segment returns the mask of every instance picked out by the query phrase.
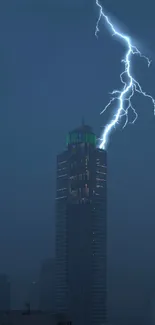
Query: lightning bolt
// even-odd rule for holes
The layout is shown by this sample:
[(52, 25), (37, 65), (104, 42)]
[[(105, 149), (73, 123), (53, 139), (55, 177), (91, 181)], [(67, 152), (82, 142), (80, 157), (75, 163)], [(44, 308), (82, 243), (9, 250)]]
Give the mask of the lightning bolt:
[(143, 91), (141, 86), (138, 81), (133, 78), (131, 71), (131, 59), (133, 55), (139, 55), (140, 58), (144, 58), (147, 62), (149, 68), (151, 61), (138, 50), (132, 43), (131, 39), (127, 36), (117, 30), (108, 17), (104, 12), (102, 5), (96, 0), (96, 4), (99, 9), (99, 16), (96, 24), (95, 35), (98, 38), (99, 29), (99, 25), (102, 18), (103, 18), (108, 26), (109, 26), (112, 33), (112, 36), (116, 36), (122, 40), (123, 40), (126, 46), (127, 50), (125, 54), (124, 59), (121, 61), (124, 65), (124, 70), (120, 75), (120, 79), (123, 86), (122, 90), (113, 90), (111, 94), (112, 98), (106, 106), (101, 112), (100, 114), (102, 114), (110, 107), (112, 103), (116, 101), (118, 102), (118, 106), (115, 114), (107, 125), (106, 125), (100, 140), (100, 144), (99, 146), (101, 150), (106, 148), (109, 136), (112, 130), (120, 121), (121, 117), (125, 116), (125, 122), (123, 128), (126, 126), (129, 121), (128, 116), (129, 109), (131, 109), (134, 115), (134, 120), (130, 123), (134, 123), (137, 119), (138, 115), (132, 104), (131, 100), (135, 93), (136, 92), (146, 97), (150, 98), (153, 104), (154, 110), (155, 115), (155, 99), (150, 95)]

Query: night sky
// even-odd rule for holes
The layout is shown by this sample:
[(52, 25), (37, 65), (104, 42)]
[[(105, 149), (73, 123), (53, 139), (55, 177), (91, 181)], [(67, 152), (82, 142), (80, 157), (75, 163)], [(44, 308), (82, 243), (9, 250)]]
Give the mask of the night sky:
[[(80, 125), (83, 115), (87, 124), (91, 124), (98, 136), (111, 115), (111, 111), (103, 116), (98, 115), (109, 101), (109, 92), (120, 87), (119, 75), (122, 66), (120, 62), (125, 50), (122, 44), (112, 37), (104, 24), (100, 24), (101, 30), (98, 41), (94, 36), (95, 26), (98, 12), (93, 0), (9, 0), (4, 0), (0, 5), (0, 175), (0, 271), (17, 276), (40, 268), (40, 263), (44, 259), (54, 255), (54, 210), (56, 155), (65, 148), (65, 138), (68, 131)], [(150, 313), (150, 305), (155, 296), (155, 256), (154, 252), (155, 242), (155, 198), (155, 119), (151, 102), (143, 97), (137, 95), (133, 101), (140, 117), (134, 125), (128, 125), (122, 132), (121, 125), (112, 133), (108, 149), (108, 230), (109, 304), (113, 319), (134, 317), (148, 318)], [(141, 83), (144, 89), (155, 97), (155, 45), (154, 38), (155, 22), (154, 17), (155, 5), (153, 0), (147, 0), (147, 5), (140, 0), (125, 1), (121, 0), (104, 0), (104, 7), (118, 25), (133, 37), (137, 46), (154, 61), (149, 69), (145, 61), (138, 58), (133, 58), (133, 73)]]

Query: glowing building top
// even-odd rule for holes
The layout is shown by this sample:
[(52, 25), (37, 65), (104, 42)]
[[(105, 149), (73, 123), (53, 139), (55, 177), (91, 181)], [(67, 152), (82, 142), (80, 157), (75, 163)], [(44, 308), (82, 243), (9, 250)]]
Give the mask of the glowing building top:
[(96, 136), (93, 132), (92, 128), (90, 126), (83, 124), (79, 127), (68, 133), (67, 138), (67, 146), (70, 145), (78, 144), (83, 143), (87, 143), (96, 146)]

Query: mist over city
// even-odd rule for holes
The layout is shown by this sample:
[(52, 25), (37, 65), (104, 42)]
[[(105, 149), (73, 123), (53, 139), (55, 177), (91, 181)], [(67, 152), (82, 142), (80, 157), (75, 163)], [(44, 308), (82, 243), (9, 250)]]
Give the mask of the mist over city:
[[(116, 115), (117, 102), (104, 111), (111, 98), (110, 92), (122, 89), (120, 75), (124, 68), (121, 61), (125, 56), (126, 46), (113, 35), (103, 19), (99, 23), (99, 30), (96, 38), (95, 31), (99, 16), (99, 8), (94, 0), (13, 0), (7, 0), (0, 3), (0, 145), (1, 152), (0, 163), (0, 324), (13, 324), (94, 325), (155, 325), (155, 260), (154, 256), (155, 238), (155, 202), (154, 198), (155, 188), (155, 124), (154, 107), (149, 99), (136, 92), (132, 98), (132, 103), (138, 117), (134, 123), (135, 114), (133, 110), (128, 110), (128, 123), (124, 129), (125, 116), (112, 128), (105, 145), (101, 145), (106, 128)], [(155, 5), (153, 0), (143, 1), (101, 0), (100, 4), (116, 26), (128, 35), (140, 52), (151, 61), (149, 68), (145, 59), (136, 55), (132, 57), (132, 77), (138, 81), (145, 92), (155, 98), (155, 49), (154, 36), (155, 22), (154, 17)]]

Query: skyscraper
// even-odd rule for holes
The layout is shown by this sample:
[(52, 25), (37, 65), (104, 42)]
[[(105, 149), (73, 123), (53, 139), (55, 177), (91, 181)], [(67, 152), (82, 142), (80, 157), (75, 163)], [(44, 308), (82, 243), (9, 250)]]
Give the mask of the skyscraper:
[(106, 319), (106, 221), (107, 199), (106, 179), (107, 175), (106, 152), (96, 147), (96, 137), (90, 126), (83, 125), (68, 134), (67, 141), (67, 149), (57, 157), (56, 218), (56, 266), (57, 288), (57, 311), (60, 313), (67, 313), (70, 320), (76, 325), (101, 325), (105, 323)]

